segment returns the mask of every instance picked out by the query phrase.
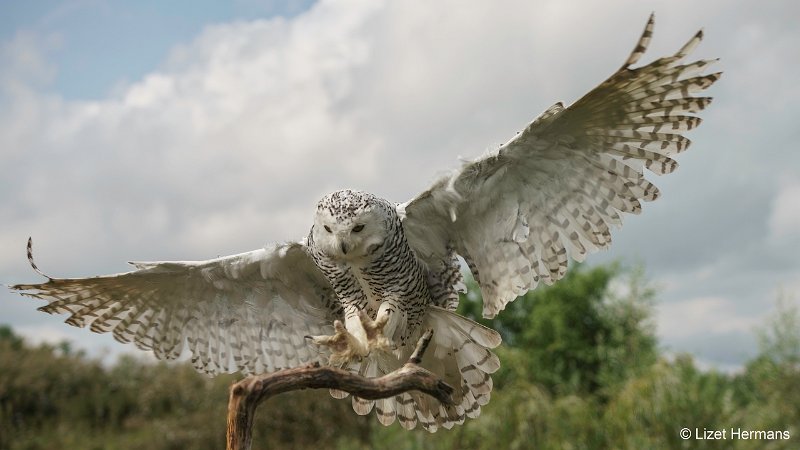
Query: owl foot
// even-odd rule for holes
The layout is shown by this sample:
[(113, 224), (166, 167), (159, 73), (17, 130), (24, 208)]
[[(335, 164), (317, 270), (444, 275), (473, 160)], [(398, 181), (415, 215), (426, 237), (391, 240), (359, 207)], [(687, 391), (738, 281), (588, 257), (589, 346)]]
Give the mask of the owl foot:
[(375, 350), (385, 351), (388, 352), (393, 350), (392, 346), (390, 342), (383, 333), (384, 328), (388, 322), (389, 316), (385, 315), (379, 316), (376, 320), (372, 320), (366, 312), (362, 310), (359, 314), (359, 318), (366, 333), (367, 339), (367, 346), (370, 351)]
[(332, 351), (329, 360), (329, 365), (342, 367), (347, 365), (351, 361), (358, 360), (369, 354), (369, 348), (346, 329), (344, 325), (340, 320), (334, 321), (334, 334), (329, 336), (324, 335), (316, 336), (305, 336), (317, 345), (326, 346)]
[(332, 351), (329, 360), (329, 365), (343, 367), (368, 355), (372, 350), (387, 351), (393, 350), (390, 342), (383, 334), (383, 329), (388, 321), (388, 316), (381, 317), (373, 321), (365, 311), (360, 311), (358, 321), (349, 325), (360, 326), (361, 330), (354, 330), (355, 335), (349, 331), (342, 322), (338, 320), (334, 321), (334, 335), (307, 336), (314, 344), (327, 347)]

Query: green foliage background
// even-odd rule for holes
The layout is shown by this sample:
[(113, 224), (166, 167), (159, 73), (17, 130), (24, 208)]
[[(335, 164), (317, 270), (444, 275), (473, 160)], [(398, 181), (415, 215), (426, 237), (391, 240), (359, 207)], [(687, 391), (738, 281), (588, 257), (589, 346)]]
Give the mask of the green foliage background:
[[(459, 311), (500, 331), (505, 343), (498, 350), (503, 366), (494, 376), (492, 399), (479, 417), (453, 429), (430, 434), (421, 430), (406, 431), (397, 424), (383, 428), (373, 416), (356, 416), (348, 401), (335, 400), (324, 391), (293, 392), (277, 396), (260, 407), (255, 427), (254, 448), (520, 449), (763, 448), (800, 448), (800, 313), (786, 302), (779, 302), (776, 315), (758, 331), (761, 353), (735, 375), (699, 370), (688, 355), (665, 358), (658, 346), (652, 321), (654, 290), (646, 283), (641, 270), (610, 265), (591, 268), (576, 266), (560, 283), (534, 291), (512, 303), (495, 320), (482, 321), (480, 294), (474, 283), (462, 300)], [(70, 344), (30, 346), (8, 327), (0, 327), (0, 449), (223, 449), (228, 386), (239, 377), (205, 378), (186, 364), (150, 364), (125, 356), (110, 368), (71, 350)], [(714, 430), (731, 429), (789, 431), (789, 440), (682, 440), (678, 432), (684, 427)]]

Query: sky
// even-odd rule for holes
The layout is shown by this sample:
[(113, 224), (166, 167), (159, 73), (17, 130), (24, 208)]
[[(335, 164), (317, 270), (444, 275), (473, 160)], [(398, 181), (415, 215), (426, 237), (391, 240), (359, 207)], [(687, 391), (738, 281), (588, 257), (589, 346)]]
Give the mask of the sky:
[[(204, 259), (251, 250), (265, 243), (303, 238), (310, 226), (315, 204), (325, 193), (344, 188), (358, 188), (401, 203), (415, 196), (440, 175), (502, 143), (555, 101), (573, 102), (616, 70), (631, 51), (651, 11), (656, 13), (655, 35), (643, 63), (676, 51), (701, 27), (706, 37), (692, 57), (721, 59), (713, 69), (725, 71), (722, 79), (708, 91), (716, 99), (702, 115), (704, 125), (689, 133), (693, 148), (678, 157), (680, 168), (670, 176), (649, 176), (663, 194), (640, 215), (626, 217), (609, 250), (589, 257), (589, 263), (643, 264), (649, 279), (658, 287), (655, 321), (661, 344), (669, 352), (691, 352), (703, 366), (733, 371), (758, 351), (754, 330), (773, 312), (778, 296), (800, 303), (800, 126), (800, 78), (798, 2), (575, 1), (419, 2), (356, 0), (259, 2), (255, 0), (195, 1), (48, 0), (4, 3), (0, 17), (0, 284), (41, 281), (24, 258), (26, 239), (33, 235), (38, 266), (55, 277), (79, 277), (128, 271), (126, 261)], [(65, 318), (36, 312), (38, 302), (1, 290), (0, 321), (33, 342), (68, 340), (95, 357), (136, 349), (62, 323)]]

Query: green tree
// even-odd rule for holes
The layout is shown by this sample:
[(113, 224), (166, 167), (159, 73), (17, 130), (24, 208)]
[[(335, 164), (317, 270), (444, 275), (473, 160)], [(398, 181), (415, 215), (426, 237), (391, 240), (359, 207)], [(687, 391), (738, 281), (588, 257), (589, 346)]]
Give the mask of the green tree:
[(767, 430), (788, 430), (792, 440), (773, 443), (773, 448), (796, 448), (796, 439), (800, 438), (800, 310), (786, 295), (780, 295), (777, 301), (775, 311), (763, 326), (756, 331), (759, 341), (759, 355), (747, 364), (745, 372), (736, 379), (739, 394), (741, 410), (738, 415), (742, 424), (746, 429)]
[(462, 300), (458, 311), (499, 331), (510, 351), (504, 354), (506, 360), (517, 361), (525, 376), (556, 394), (595, 393), (605, 396), (607, 391), (655, 362), (657, 355), (656, 339), (651, 321), (652, 300), (655, 291), (646, 283), (641, 269), (621, 269), (618, 264), (589, 268), (583, 265), (574, 265), (563, 279), (551, 286), (540, 287), (513, 301), (493, 320), (480, 319), (482, 304), (479, 292), (474, 282), (469, 283), (469, 291)]
[[(220, 376), (212, 379), (199, 374), (188, 364), (151, 363), (129, 356), (122, 357), (113, 367), (106, 367), (78, 352), (65, 351), (65, 345), (31, 347), (7, 327), (1, 327), (0, 333), (0, 449), (40, 449), (63, 448), (88, 449), (219, 449), (225, 446), (225, 423), (228, 388), (239, 375)], [(265, 448), (316, 448), (321, 441), (332, 447), (343, 436), (354, 444), (365, 443), (375, 419), (353, 415), (349, 401), (337, 401), (322, 391), (305, 391), (281, 395), (267, 401), (257, 414), (254, 439)]]

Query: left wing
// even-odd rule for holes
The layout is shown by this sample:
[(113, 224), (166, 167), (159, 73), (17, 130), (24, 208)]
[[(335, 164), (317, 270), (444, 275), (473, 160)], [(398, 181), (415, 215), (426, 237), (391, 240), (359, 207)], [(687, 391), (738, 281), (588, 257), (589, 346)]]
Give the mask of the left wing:
[(79, 327), (88, 327), (96, 333), (110, 332), (121, 343), (133, 342), (139, 349), (150, 350), (160, 359), (176, 359), (187, 345), (195, 368), (210, 375), (228, 372), (262, 373), (314, 362), (327, 363), (327, 355), (320, 354), (320, 348), (304, 339), (306, 335), (332, 334), (332, 320), (342, 318), (341, 307), (330, 285), (308, 255), (303, 244), (295, 242), (272, 246), (240, 254), (202, 261), (131, 263), (138, 269), (127, 273), (87, 278), (63, 279), (46, 276), (33, 263), (31, 244), (28, 240), (28, 257), (32, 267), (49, 281), (39, 284), (21, 284), (10, 287), (24, 295), (49, 301), (38, 310), (52, 314), (69, 314), (66, 323)]
[(568, 108), (557, 102), (516, 136), (493, 153), (469, 163), (451, 175), (441, 178), (429, 189), (398, 209), (405, 212), (404, 227), (409, 242), (418, 255), (433, 267), (442, 266), (452, 250), (464, 257), (482, 291), (485, 317), (492, 317), (513, 299), (536, 287), (539, 281), (550, 284), (561, 278), (567, 270), (568, 253), (575, 260), (582, 261), (587, 253), (608, 246), (611, 240), (610, 225), (621, 225), (620, 212), (638, 214), (641, 210), (640, 201), (653, 201), (659, 196), (659, 190), (644, 177), (643, 168), (660, 175), (671, 172), (678, 166), (671, 156), (685, 150), (691, 142), (680, 133), (697, 127), (701, 119), (691, 115), (705, 108), (712, 99), (691, 95), (707, 88), (719, 78), (719, 73), (704, 75), (700, 74), (712, 61), (681, 62), (702, 40), (700, 31), (673, 56), (665, 57), (639, 68), (630, 68), (643, 54), (651, 38), (654, 20), (651, 16), (637, 45), (622, 67), (608, 79)]

